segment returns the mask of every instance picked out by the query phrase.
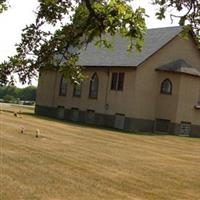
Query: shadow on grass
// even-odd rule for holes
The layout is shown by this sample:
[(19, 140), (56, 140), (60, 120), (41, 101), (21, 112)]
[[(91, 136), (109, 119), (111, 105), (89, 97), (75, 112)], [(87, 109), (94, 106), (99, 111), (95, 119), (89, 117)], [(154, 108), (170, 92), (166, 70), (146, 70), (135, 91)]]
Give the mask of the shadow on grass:
[[(36, 115), (34, 112), (32, 112), (24, 111), (19, 114), (24, 115), (31, 116), (38, 119), (40, 119), (47, 120), (53, 122), (57, 122), (68, 125), (72, 125), (77, 127), (88, 128), (92, 128), (100, 130), (110, 131), (122, 134), (127, 134), (131, 135), (132, 134), (136, 135), (153, 136), (173, 136), (177, 137), (178, 136), (181, 138), (198, 138), (196, 137), (188, 136), (177, 134), (163, 133), (157, 132), (155, 133), (151, 132), (147, 132), (131, 131), (121, 130), (110, 127), (106, 127), (101, 125), (90, 124), (85, 122), (73, 122), (73, 121), (57, 119), (53, 117)], [(3, 112), (14, 113), (14, 111), (6, 110), (2, 110)]]
[(34, 112), (32, 110), (30, 111), (20, 111), (20, 112), (15, 110), (3, 109), (1, 109), (0, 112), (12, 113), (13, 115), (15, 113), (19, 115), (30, 115), (35, 116)]
[(101, 125), (90, 124), (85, 122), (75, 122), (68, 120), (64, 120), (58, 119), (51, 117), (37, 115), (34, 113), (27, 112), (23, 112), (22, 114), (32, 116), (39, 119), (47, 120), (53, 122), (58, 122), (64, 124), (72, 125), (77, 127), (90, 128), (94, 128), (99, 130), (112, 131), (117, 132), (115, 133), (132, 134), (137, 135), (154, 136), (178, 136), (174, 134), (164, 133), (159, 133), (147, 132), (131, 131), (121, 130), (110, 127), (106, 127)]

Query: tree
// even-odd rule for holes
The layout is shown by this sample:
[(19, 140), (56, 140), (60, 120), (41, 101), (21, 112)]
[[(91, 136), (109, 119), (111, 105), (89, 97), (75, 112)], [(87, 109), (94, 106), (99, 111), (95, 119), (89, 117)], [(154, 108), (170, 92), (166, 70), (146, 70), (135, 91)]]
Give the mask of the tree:
[[(86, 47), (88, 43), (94, 40), (94, 38), (98, 38), (96, 45), (102, 45), (109, 48), (112, 44), (105, 37), (106, 34), (114, 35), (119, 32), (124, 37), (128, 38), (130, 46), (126, 47), (130, 50), (134, 48), (141, 50), (143, 43), (143, 36), (146, 30), (145, 17), (145, 9), (141, 8), (133, 9), (130, 3), (133, 0), (73, 0), (38, 0), (39, 4), (37, 12), (37, 17), (34, 23), (28, 26), (23, 30), (21, 43), (17, 44), (17, 54), (5, 62), (0, 65), (0, 84), (5, 84), (14, 80), (13, 73), (17, 73), (21, 82), (24, 83), (31, 80), (38, 72), (42, 68), (49, 68), (59, 70), (65, 77), (70, 79), (74, 83), (80, 82), (83, 78), (81, 71), (81, 67), (76, 65), (79, 55), (78, 50), (81, 48)], [(186, 12), (181, 16), (172, 15), (172, 17), (180, 17), (180, 25), (190, 24), (187, 29), (193, 27), (198, 39), (199, 35), (199, 25), (200, 5), (199, 1), (193, 0), (152, 0), (153, 3), (160, 6), (160, 11), (156, 14), (159, 19), (163, 19), (168, 9), (169, 8), (173, 8), (180, 12), (186, 10)], [(53, 33), (44, 30), (45, 24), (49, 24), (59, 28)], [(5, 0), (1, 0), (0, 4), (5, 6)]]
[(16, 101), (16, 98), (15, 97), (10, 95), (7, 95), (3, 97), (3, 101), (6, 103), (12, 103)]
[(1, 13), (6, 10), (7, 10), (7, 7), (6, 0), (0, 0), (0, 13)]
[(36, 89), (38, 89), (34, 86), (30, 86), (23, 88), (18, 88), (15, 86), (2, 86), (4, 87), (0, 87), (0, 99), (4, 99), (5, 96), (11, 96), (15, 98), (15, 99), (19, 99), (25, 101), (35, 101), (36, 97)]
[[(156, 15), (161, 21), (165, 16), (166, 12), (169, 11), (171, 18), (172, 22), (173, 20), (173, 18), (178, 18), (180, 26), (183, 26), (188, 22), (190, 26), (190, 28), (191, 26), (196, 33), (198, 37), (200, 33), (200, 1), (198, 0), (153, 0), (153, 4), (161, 6), (160, 7), (160, 8)], [(173, 12), (171, 12), (168, 10), (173, 10)]]
[(36, 97), (36, 87), (32, 86), (28, 86), (28, 87), (21, 89), (19, 94), (18, 97), (19, 98), (21, 99), (19, 100), (30, 101), (35, 101)]

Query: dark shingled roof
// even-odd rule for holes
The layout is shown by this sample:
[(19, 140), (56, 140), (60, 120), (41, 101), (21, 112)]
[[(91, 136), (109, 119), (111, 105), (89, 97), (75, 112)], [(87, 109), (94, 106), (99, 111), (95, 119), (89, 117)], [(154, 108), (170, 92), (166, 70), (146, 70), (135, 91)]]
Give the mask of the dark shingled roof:
[(142, 63), (166, 44), (175, 37), (182, 31), (182, 27), (167, 27), (165, 28), (148, 29), (144, 39), (145, 39), (143, 49), (142, 47), (142, 52), (140, 52), (133, 50), (130, 52), (127, 51), (128, 45), (128, 40), (120, 35), (113, 36), (115, 37), (107, 36), (112, 43), (113, 47), (112, 49), (101, 48), (97, 48), (94, 44), (95, 42), (90, 43), (86, 49), (87, 50), (81, 50), (79, 60), (77, 64), (83, 66), (113, 66), (131, 67), (135, 67)]
[(156, 69), (158, 71), (162, 71), (171, 72), (187, 74), (195, 76), (199, 76), (200, 78), (200, 72), (195, 68), (194, 68), (185, 61), (181, 59), (179, 59), (174, 61), (173, 61), (167, 64), (161, 66)]

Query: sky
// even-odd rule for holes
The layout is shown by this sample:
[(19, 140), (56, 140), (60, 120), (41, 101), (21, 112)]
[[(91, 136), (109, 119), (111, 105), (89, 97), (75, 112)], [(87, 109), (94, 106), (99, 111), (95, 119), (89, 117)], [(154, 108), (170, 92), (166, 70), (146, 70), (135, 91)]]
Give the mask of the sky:
[[(14, 55), (15, 51), (15, 44), (19, 42), (20, 42), (21, 35), (21, 31), (26, 25), (31, 23), (34, 22), (35, 16), (34, 10), (36, 10), (37, 6), (38, 5), (37, 0), (9, 0), (10, 8), (5, 12), (0, 15), (0, 23), (1, 27), (0, 36), (0, 62), (4, 61), (8, 56)], [(178, 21), (173, 21), (173, 24), (168, 14), (165, 20), (160, 21), (155, 18), (155, 13), (158, 7), (151, 5), (151, 0), (136, 0), (132, 3), (135, 9), (139, 6), (143, 7), (146, 9), (146, 13), (150, 16), (146, 19), (147, 27), (150, 28), (162, 27), (171, 26), (176, 26), (178, 25)], [(16, 83), (18, 87), (24, 87), (28, 85), (21, 85), (20, 83)], [(37, 85), (37, 80), (33, 80), (33, 85)]]

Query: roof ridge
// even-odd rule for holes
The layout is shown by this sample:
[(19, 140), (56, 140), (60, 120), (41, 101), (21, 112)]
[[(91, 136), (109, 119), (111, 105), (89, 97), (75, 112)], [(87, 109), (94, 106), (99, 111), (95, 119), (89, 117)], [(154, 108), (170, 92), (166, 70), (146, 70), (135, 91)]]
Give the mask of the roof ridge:
[(183, 28), (183, 26), (169, 26), (165, 27), (157, 27), (151, 28), (147, 28), (147, 30), (153, 30), (160, 29), (173, 28)]

